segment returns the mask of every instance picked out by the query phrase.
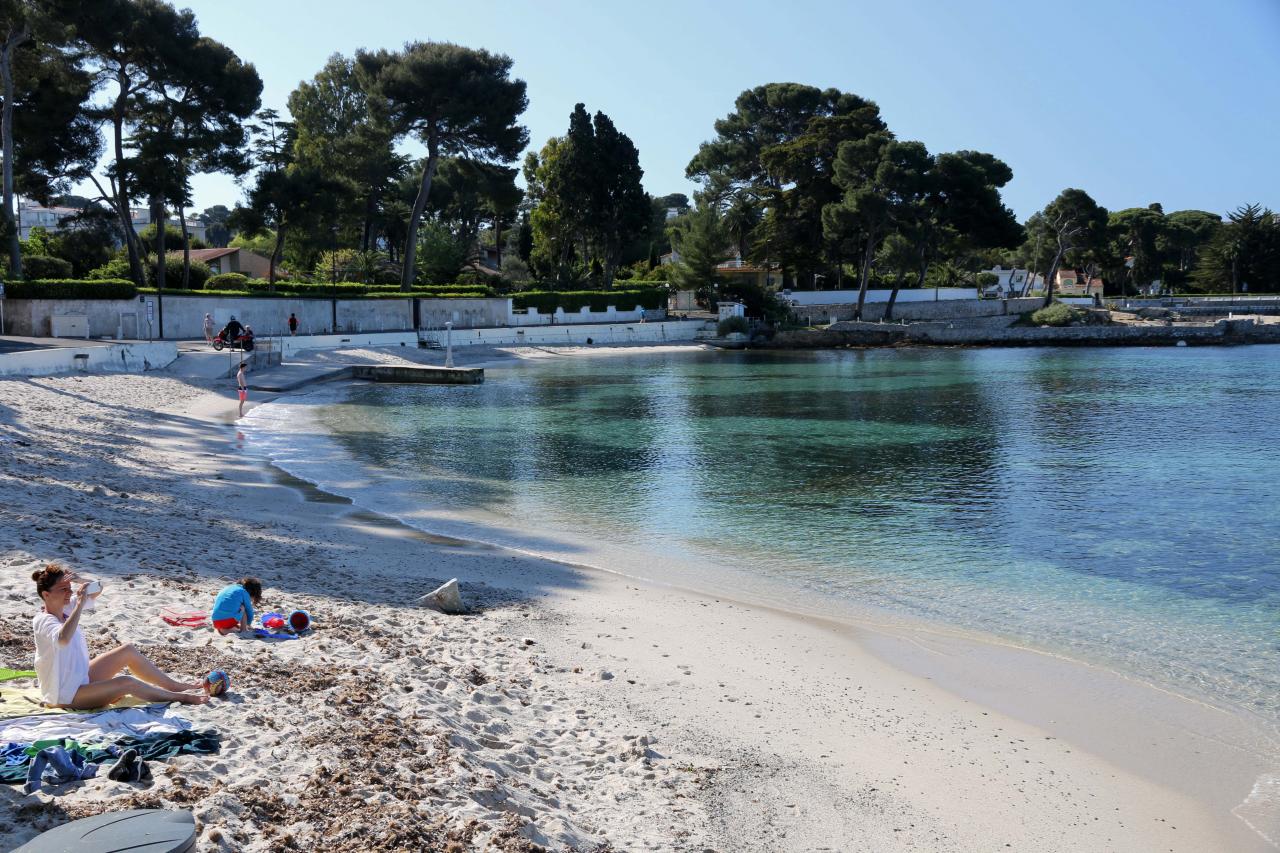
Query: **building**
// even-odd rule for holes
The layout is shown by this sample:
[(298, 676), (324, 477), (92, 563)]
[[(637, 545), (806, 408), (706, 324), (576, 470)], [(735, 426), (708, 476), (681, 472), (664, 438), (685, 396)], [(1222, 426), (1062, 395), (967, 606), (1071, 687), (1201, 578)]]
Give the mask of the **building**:
[(1082, 296), (1091, 297), (1096, 295), (1100, 297), (1103, 292), (1103, 280), (1099, 277), (1088, 277), (1076, 270), (1063, 268), (1057, 272), (1055, 280), (1055, 293), (1066, 296)]
[(30, 238), (32, 228), (41, 227), (51, 234), (64, 229), (63, 221), (79, 213), (79, 209), (71, 207), (44, 207), (32, 202), (19, 204), (17, 210), (17, 223), (20, 239), (25, 241)]
[[(269, 277), (270, 259), (246, 249), (230, 248), (194, 249), (190, 251), (191, 261), (199, 261), (208, 265), (212, 274), (231, 273), (241, 273), (249, 278), (260, 279)], [(278, 267), (276, 272), (282, 271)]]
[[(981, 295), (988, 298), (1010, 298), (1019, 296), (1032, 290), (1043, 290), (1043, 275), (1039, 274), (1032, 275), (1028, 269), (1005, 269), (998, 265), (982, 272), (995, 276), (998, 281), (994, 284), (988, 285), (982, 288)], [(1027, 286), (1030, 279), (1030, 287)]]
[[(716, 268), (717, 275), (726, 285), (741, 284), (751, 285), (764, 289), (772, 289), (781, 281), (777, 269), (753, 265), (743, 260), (738, 251), (734, 248), (729, 259), (718, 264)], [(678, 251), (674, 250), (661, 256), (660, 265), (678, 264), (680, 258)]]
[[(151, 223), (150, 208), (131, 208), (130, 211), (133, 228), (136, 233), (140, 233)], [(188, 218), (186, 221), (187, 231), (191, 239), (206, 241), (206, 225), (202, 220)], [(178, 218), (170, 217), (167, 221), (170, 226), (181, 230), (182, 224)]]

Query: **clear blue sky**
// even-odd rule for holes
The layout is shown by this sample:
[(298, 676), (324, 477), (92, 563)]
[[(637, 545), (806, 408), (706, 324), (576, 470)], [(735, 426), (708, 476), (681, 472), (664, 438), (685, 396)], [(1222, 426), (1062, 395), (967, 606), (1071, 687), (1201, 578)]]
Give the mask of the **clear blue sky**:
[[(1193, 4), (1151, 0), (1050, 2), (863, 0), (705, 2), (660, 0), (642, 3), (566, 0), (501, 3), (382, 0), (360, 3), (347, 0), (199, 0), (189, 3), (207, 33), (255, 64), (265, 83), (263, 104), (281, 109), (297, 83), (314, 75), (332, 53), (401, 45), (407, 40), (443, 40), (511, 55), (515, 75), (527, 81), (530, 106), (524, 117), (534, 147), (565, 130), (575, 102), (606, 112), (639, 148), (646, 189), (655, 195), (690, 190), (683, 168), (742, 90), (767, 82), (790, 81), (851, 91), (878, 102), (890, 128), (901, 138), (921, 140), (933, 151), (977, 148), (1009, 162), (1015, 176), (1004, 197), (1023, 219), (1067, 186), (1082, 187), (1110, 210), (1161, 201), (1166, 211), (1193, 207), (1221, 213), (1249, 201), (1280, 208), (1280, 0), (1224, 0)], [(242, 193), (228, 177), (207, 176), (196, 179), (196, 210), (218, 203), (234, 206)]]

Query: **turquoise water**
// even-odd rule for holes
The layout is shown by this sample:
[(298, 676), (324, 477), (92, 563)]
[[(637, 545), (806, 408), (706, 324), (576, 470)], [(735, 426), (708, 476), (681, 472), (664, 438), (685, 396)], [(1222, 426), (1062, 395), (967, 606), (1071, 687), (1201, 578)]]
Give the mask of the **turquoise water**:
[(760, 588), (783, 580), (838, 608), (866, 605), (937, 619), (1095, 661), (1254, 711), (1272, 724), (1280, 719), (1280, 348), (921, 350), (800, 353), (650, 353), (602, 358), (565, 357), (487, 372), (487, 383), (471, 388), (361, 385), (310, 409), (327, 434), (300, 446), (298, 433), (269, 452), (293, 472), (426, 527), (706, 588)]

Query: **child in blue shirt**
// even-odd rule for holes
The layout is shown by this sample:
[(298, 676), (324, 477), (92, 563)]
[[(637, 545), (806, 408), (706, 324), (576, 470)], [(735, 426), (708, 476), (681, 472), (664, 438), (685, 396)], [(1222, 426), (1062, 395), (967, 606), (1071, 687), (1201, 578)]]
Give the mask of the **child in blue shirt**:
[(239, 630), (247, 630), (251, 627), (254, 616), (253, 606), (261, 603), (262, 591), (261, 583), (257, 578), (247, 577), (235, 583), (224, 587), (216, 596), (211, 616), (214, 628), (223, 635)]

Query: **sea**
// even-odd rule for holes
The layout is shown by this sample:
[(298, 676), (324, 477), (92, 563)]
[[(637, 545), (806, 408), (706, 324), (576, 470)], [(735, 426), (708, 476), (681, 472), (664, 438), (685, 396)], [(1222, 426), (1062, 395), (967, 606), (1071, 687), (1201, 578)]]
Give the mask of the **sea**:
[(916, 349), (768, 352), (644, 352), (594, 356), (570, 353), (490, 368), (477, 386), (360, 385), (327, 387), (258, 407), (241, 423), (251, 449), (286, 472), (427, 532), (498, 545), (650, 580), (747, 598), (785, 595), (806, 612), (895, 614), (940, 622), (1103, 666), (1244, 711), (1273, 728), (1280, 723), (1280, 347)]

